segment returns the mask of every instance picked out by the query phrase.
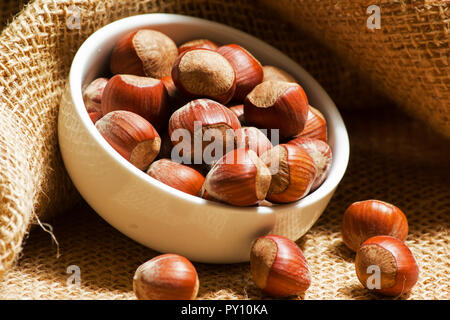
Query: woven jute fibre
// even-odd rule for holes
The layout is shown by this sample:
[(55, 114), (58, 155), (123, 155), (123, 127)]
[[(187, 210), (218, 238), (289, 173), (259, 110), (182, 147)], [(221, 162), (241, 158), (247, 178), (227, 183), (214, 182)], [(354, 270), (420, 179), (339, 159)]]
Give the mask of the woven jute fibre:
[[(263, 0), (264, 4), (277, 12), (284, 18), (310, 34), (316, 39), (339, 54), (342, 58), (352, 62), (370, 83), (389, 96), (407, 111), (416, 116), (423, 119), (441, 133), (450, 138), (450, 0), (354, 0), (350, 1), (338, 0), (323, 0), (319, 1), (301, 0), (283, 0), (277, 1)], [(372, 22), (371, 16), (376, 12), (367, 9), (373, 5), (377, 5), (380, 11), (380, 29), (368, 28), (367, 21)]]
[[(255, 1), (50, 1), (36, 0), (27, 5), (3, 31), (0, 37), (0, 118), (2, 122), (0, 133), (0, 274), (5, 273), (0, 286), (0, 298), (65, 298), (70, 299), (133, 298), (131, 283), (132, 274), (139, 264), (153, 257), (156, 253), (133, 242), (114, 230), (83, 204), (69, 212), (79, 198), (64, 170), (57, 146), (56, 123), (59, 102), (73, 56), (83, 41), (98, 28), (120, 18), (140, 13), (167, 12), (197, 16), (227, 24), (250, 33), (275, 46), (296, 60), (324, 86), (342, 111), (350, 130), (352, 153), (348, 171), (335, 196), (317, 224), (298, 242), (311, 266), (313, 285), (302, 298), (311, 299), (344, 298), (380, 298), (367, 293), (358, 282), (354, 273), (353, 256), (341, 243), (339, 228), (343, 211), (351, 202), (369, 198), (376, 198), (394, 203), (405, 211), (410, 222), (410, 234), (407, 241), (418, 261), (421, 271), (419, 283), (406, 298), (441, 299), (450, 297), (448, 285), (450, 271), (449, 242), (449, 143), (429, 130), (429, 125), (441, 132), (449, 127), (437, 124), (433, 116), (423, 118), (424, 110), (414, 111), (407, 99), (397, 98), (403, 94), (400, 88), (386, 90), (386, 83), (398, 84), (392, 78), (378, 77), (362, 72), (363, 57), (354, 60), (337, 58), (333, 51), (346, 55), (341, 46), (330, 45), (329, 41), (320, 44), (296, 30), (301, 29), (321, 38), (302, 25), (296, 29), (264, 5)], [(197, 265), (201, 282), (200, 299), (260, 298), (260, 293), (250, 279), (248, 264), (226, 265)], [(426, 105), (426, 115), (437, 114), (448, 109), (448, 81), (438, 73), (434, 90), (438, 98), (435, 105)], [(54, 217), (50, 222), (59, 245), (60, 258), (51, 236), (36, 226), (27, 237), (31, 223), (38, 223), (37, 216), (42, 219)], [(81, 286), (68, 285), (67, 267), (77, 265), (81, 272)], [(420, 121), (396, 113), (386, 96), (413, 113)], [(74, 5), (80, 14), (80, 28), (67, 28), (67, 20), (73, 16)], [(415, 84), (423, 78), (408, 71), (412, 94), (417, 94)], [(0, 16), (10, 19), (17, 6), (7, 5)], [(318, 1), (300, 2), (311, 12), (313, 7), (322, 8)], [(342, 20), (337, 24), (347, 24), (354, 16), (341, 11)], [(390, 60), (378, 53), (385, 69), (390, 68)], [(446, 22), (428, 14), (427, 19), (435, 18), (435, 23), (444, 26)], [(424, 105), (418, 100), (417, 109), (422, 109)], [(375, 78), (380, 84), (371, 86)], [(399, 69), (398, 77), (405, 81)], [(446, 1), (439, 1), (442, 9)], [(25, 248), (20, 254), (25, 237)]]

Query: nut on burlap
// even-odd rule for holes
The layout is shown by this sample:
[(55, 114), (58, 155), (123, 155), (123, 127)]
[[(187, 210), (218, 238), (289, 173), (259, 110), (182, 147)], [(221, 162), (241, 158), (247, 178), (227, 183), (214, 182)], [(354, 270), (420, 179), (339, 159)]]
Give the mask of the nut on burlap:
[[(351, 257), (341, 245), (338, 227), (341, 213), (350, 202), (369, 197), (375, 197), (394, 202), (411, 214), (412, 232), (408, 242), (419, 257), (424, 273), (411, 298), (448, 298), (449, 259), (448, 246), (448, 175), (419, 171), (436, 169), (448, 159), (435, 159), (447, 151), (437, 152), (443, 143), (406, 144), (414, 133), (419, 133), (424, 123), (405, 128), (402, 121), (412, 124), (408, 117), (394, 122), (389, 115), (376, 122), (377, 111), (367, 115), (358, 110), (386, 105), (387, 101), (379, 92), (387, 85), (367, 86), (363, 80), (365, 73), (358, 74), (363, 58), (342, 60), (333, 55), (335, 48), (345, 55), (344, 47), (352, 47), (348, 43), (328, 48), (297, 32), (258, 1), (222, 0), (120, 0), (99, 1), (91, 0), (34, 0), (0, 34), (0, 199), (0, 274), (10, 267), (19, 254), (23, 240), (36, 216), (45, 218), (67, 210), (78, 198), (63, 168), (57, 145), (56, 122), (59, 102), (73, 56), (83, 41), (98, 28), (120, 18), (140, 13), (165, 12), (192, 15), (224, 23), (250, 33), (275, 46), (296, 60), (322, 84), (341, 109), (355, 110), (357, 116), (343, 117), (358, 128), (350, 132), (354, 154), (346, 177), (329, 207), (317, 224), (299, 243), (313, 267), (314, 283), (306, 298), (372, 298), (358, 284), (353, 272)], [(60, 244), (61, 259), (57, 257), (49, 235), (36, 228), (26, 243), (23, 258), (5, 276), (0, 288), (0, 298), (132, 298), (131, 277), (136, 267), (156, 253), (133, 242), (114, 230), (92, 212), (84, 213), (75, 211), (69, 218), (57, 219), (53, 222), (56, 237)], [(250, 281), (247, 263), (232, 266), (198, 265), (202, 284), (200, 298), (244, 298), (261, 297)], [(82, 272), (82, 287), (68, 288), (66, 268), (72, 264), (80, 265)], [(435, 92), (445, 103), (448, 81), (437, 72)], [(66, 22), (73, 16), (71, 5), (80, 11), (80, 28), (69, 29)], [(334, 22), (344, 28), (353, 18), (353, 12), (346, 14), (336, 5), (337, 13), (341, 18)], [(306, 9), (327, 6), (331, 1), (299, 1)], [(406, 81), (400, 74), (392, 79), (379, 75), (375, 78), (396, 88), (398, 77)], [(411, 89), (416, 90), (416, 82), (424, 78), (408, 71)], [(422, 156), (423, 146), (435, 151), (430, 162)], [(403, 98), (397, 98), (397, 90), (387, 88), (386, 92), (403, 106)], [(445, 31), (445, 26), (438, 16), (426, 14), (426, 19), (434, 19)], [(385, 57), (378, 73), (390, 67), (390, 60)], [(383, 54), (376, 50), (367, 57), (371, 61)], [(427, 112), (431, 114), (445, 111), (440, 103), (438, 108)], [(426, 190), (424, 202), (416, 190)], [(311, 33), (305, 21), (301, 27), (317, 37), (317, 32)], [(284, 11), (297, 7), (292, 0)], [(399, 29), (397, 34), (407, 39), (407, 33)], [(418, 10), (416, 16), (420, 19), (426, 10)], [(336, 42), (345, 35), (335, 33)], [(265, 4), (274, 7), (276, 1)], [(325, 28), (324, 35), (333, 32)], [(427, 1), (441, 4), (446, 1)], [(339, 5), (345, 1), (332, 1)], [(12, 17), (2, 12), (0, 16)], [(414, 66), (419, 61), (411, 60)], [(394, 139), (399, 134), (402, 140)]]

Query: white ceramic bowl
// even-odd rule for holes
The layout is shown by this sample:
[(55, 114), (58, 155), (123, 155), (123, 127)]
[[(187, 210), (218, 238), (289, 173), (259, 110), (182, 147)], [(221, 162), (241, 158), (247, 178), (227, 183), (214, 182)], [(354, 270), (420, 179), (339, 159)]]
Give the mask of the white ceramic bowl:
[[(173, 14), (144, 14), (115, 21), (92, 34), (79, 49), (73, 61), (66, 90), (61, 104), (58, 127), (60, 148), (66, 168), (76, 187), (91, 207), (110, 224), (129, 237), (142, 244), (159, 251), (177, 253), (195, 261), (211, 263), (232, 263), (248, 261), (251, 245), (256, 237), (269, 233), (280, 234), (296, 241), (309, 230), (323, 212), (345, 172), (349, 156), (349, 145), (348, 136), (342, 119), (332, 100), (317, 82), (302, 68), (278, 50), (245, 33), (224, 25), (201, 19)], [(329, 140), (334, 156), (332, 167), (328, 177), (322, 186), (299, 202), (271, 207), (249, 207), (243, 208), (211, 202), (178, 191), (148, 176), (123, 159), (99, 134), (92, 123), (83, 104), (81, 88), (107, 69), (110, 52), (120, 37), (129, 32), (144, 27), (156, 29), (168, 35), (178, 44), (197, 38), (207, 38), (220, 43), (237, 43), (248, 49), (263, 63), (278, 66), (292, 74), (304, 88), (312, 105), (322, 111), (328, 122)]]

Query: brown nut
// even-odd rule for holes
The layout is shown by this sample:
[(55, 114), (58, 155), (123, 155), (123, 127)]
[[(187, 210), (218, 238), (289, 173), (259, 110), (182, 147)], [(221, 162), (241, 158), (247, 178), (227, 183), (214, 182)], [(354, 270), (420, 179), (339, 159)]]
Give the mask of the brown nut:
[(198, 293), (199, 283), (197, 272), (195, 268), (190, 261), (183, 257), (175, 254), (163, 254), (152, 259), (143, 264), (137, 269), (133, 278), (133, 290), (138, 300), (192, 300), (196, 298)]
[(266, 65), (267, 66), (263, 66), (263, 70), (264, 76), (263, 81), (267, 81), (272, 80), (276, 81), (297, 82), (295, 78), (285, 71), (279, 68), (274, 66)]
[(367, 200), (354, 203), (348, 207), (344, 213), (341, 231), (344, 243), (355, 252), (364, 241), (371, 237), (379, 235), (386, 235), (395, 237), (404, 242), (408, 233), (408, 222), (406, 217), (400, 209), (389, 203), (377, 200)]
[(83, 91), (83, 100), (85, 104), (86, 109), (89, 113), (92, 112), (101, 112), (101, 107), (102, 95), (105, 87), (108, 82), (108, 78), (97, 78), (88, 85)]
[[(198, 99), (192, 101), (173, 113), (169, 121), (169, 134), (174, 145), (179, 150), (184, 151), (188, 150), (191, 157), (198, 164), (203, 161), (205, 156), (210, 156), (212, 160), (206, 162), (210, 164), (224, 155), (228, 149), (234, 149), (236, 144), (234, 130), (239, 129), (240, 125), (239, 121), (231, 110), (219, 103), (209, 99)], [(207, 147), (213, 142), (217, 142), (218, 135), (220, 136), (223, 148), (220, 150), (211, 150)], [(185, 140), (178, 139), (177, 134), (179, 129), (187, 130), (189, 134), (189, 139)], [(195, 139), (200, 139), (198, 145)], [(212, 134), (215, 136), (208, 138)]]
[(239, 206), (249, 206), (254, 205), (265, 199), (267, 192), (269, 188), (271, 179), (269, 170), (252, 150), (240, 148), (229, 152), (222, 158), (217, 161), (206, 177), (204, 185), (204, 191), (208, 192), (209, 196), (220, 201)]
[(115, 75), (108, 82), (104, 90), (102, 100), (102, 113), (106, 114), (112, 111), (119, 110), (126, 110), (138, 114), (147, 120), (158, 130), (163, 129), (167, 124), (169, 113), (167, 102), (167, 92), (161, 80), (146, 77), (142, 77), (131, 75)]
[(192, 195), (197, 196), (202, 188), (205, 178), (197, 171), (185, 165), (166, 159), (162, 159), (152, 163), (147, 171), (147, 174), (156, 179), (176, 189)]
[(290, 144), (298, 146), (306, 150), (311, 157), (313, 159), (317, 169), (317, 174), (312, 186), (311, 187), (311, 191), (315, 190), (324, 182), (328, 175), (331, 168), (332, 160), (332, 152), (330, 146), (322, 140), (316, 139), (305, 138), (301, 136), (297, 136), (297, 137), (287, 142), (287, 144)]
[(171, 76), (167, 76), (162, 78), (161, 79), (166, 89), (168, 96), (168, 102), (170, 113), (172, 113), (180, 108), (189, 102), (190, 102), (190, 100), (176, 88), (176, 87)]
[(279, 129), (279, 135), (281, 139), (295, 136), (303, 131), (307, 119), (308, 111), (308, 101), (305, 93), (299, 84), (279, 81), (265, 81), (254, 88), (247, 96), (244, 102), (244, 116), (247, 125), (265, 129)]
[(93, 111), (95, 112), (89, 112), (89, 116), (91, 120), (94, 124), (100, 119), (101, 119), (103, 115), (101, 112), (97, 112)]
[(140, 116), (128, 111), (119, 110), (111, 112), (104, 116), (96, 122), (95, 126), (99, 132), (114, 149), (127, 160), (141, 170), (146, 170), (150, 164), (156, 157), (160, 149), (161, 140), (157, 132), (149, 122)]
[(182, 44), (178, 48), (179, 55), (180, 54), (186, 50), (202, 48), (211, 50), (215, 50), (219, 47), (215, 43), (207, 39), (195, 39)]
[(113, 74), (130, 74), (140, 76), (145, 76), (159, 79), (166, 76), (170, 75), (172, 66), (178, 55), (178, 50), (176, 44), (167, 36), (159, 31), (146, 29), (142, 29), (126, 35), (117, 43), (112, 52), (110, 63), (110, 69)]
[(269, 150), (260, 157), (269, 169), (272, 175), (272, 179), (267, 196), (267, 200), (277, 203), (287, 203), (299, 200), (308, 194), (316, 176), (317, 170), (313, 160), (305, 150), (296, 146), (288, 144), (280, 144)]
[(415, 259), (409, 248), (401, 241), (395, 238), (388, 236), (375, 236), (367, 240), (361, 245), (357, 251), (355, 261), (355, 266), (358, 279), (366, 288), (385, 295), (392, 296), (398, 296), (411, 290), (418, 280), (419, 270)]
[(207, 191), (203, 188), (200, 193), (200, 197), (206, 200), (212, 201), (215, 202), (220, 202), (220, 201), (211, 196)]
[(255, 152), (259, 157), (268, 150), (272, 148), (272, 144), (265, 134), (258, 129), (254, 127), (242, 127), (242, 128), (235, 130), (236, 140), (236, 144), (237, 148), (246, 148), (251, 150)]
[(249, 92), (250, 93), (256, 85), (260, 84), (263, 80), (263, 70), (259, 61), (250, 53), (247, 50), (236, 44), (230, 44), (219, 47), (216, 51), (221, 54), (230, 62), (234, 69), (236, 74), (236, 88), (233, 99), (237, 101), (243, 101)]
[(205, 49), (191, 49), (183, 52), (177, 59), (174, 64), (171, 75), (176, 87), (185, 95), (192, 98), (210, 98), (220, 103), (225, 104), (230, 101), (234, 94), (236, 87), (236, 77), (234, 69), (227, 59), (220, 54), (214, 51)]
[(241, 124), (241, 125), (245, 125), (244, 110), (244, 105), (242, 104), (238, 104), (240, 105), (235, 105), (229, 106), (229, 108), (238, 118)]
[(306, 122), (305, 127), (301, 133), (296, 137), (302, 137), (307, 138), (318, 139), (327, 142), (328, 138), (327, 129), (327, 124), (325, 118), (321, 112), (317, 109), (309, 105), (308, 117)]
[(252, 278), (255, 284), (266, 294), (276, 297), (286, 297), (303, 293), (310, 287), (311, 279), (308, 264), (302, 252), (295, 242), (284, 237), (276, 235), (267, 235), (257, 239), (252, 246), (250, 260)]

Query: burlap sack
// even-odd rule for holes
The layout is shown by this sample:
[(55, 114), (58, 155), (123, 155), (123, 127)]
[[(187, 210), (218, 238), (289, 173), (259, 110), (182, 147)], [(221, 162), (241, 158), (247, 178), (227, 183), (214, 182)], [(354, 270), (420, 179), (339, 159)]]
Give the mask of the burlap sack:
[[(341, 243), (339, 228), (342, 212), (350, 202), (367, 198), (377, 198), (396, 203), (407, 213), (411, 232), (407, 241), (417, 258), (422, 271), (420, 281), (410, 294), (401, 298), (449, 299), (449, 213), (450, 203), (448, 143), (429, 131), (425, 122), (418, 122), (390, 110), (393, 106), (376, 91), (390, 85), (381, 84), (375, 90), (365, 83), (366, 76), (370, 80), (374, 75), (358, 74), (362, 64), (368, 65), (364, 59), (346, 61), (333, 55), (334, 45), (329, 49), (297, 32), (264, 5), (274, 6), (276, 2), (263, 5), (255, 1), (125, 1), (54, 1), (36, 0), (27, 5), (3, 31), (0, 37), (0, 152), (0, 273), (11, 267), (14, 261), (18, 261), (0, 282), (0, 298), (132, 298), (131, 278), (136, 267), (156, 253), (133, 242), (114, 230), (83, 205), (65, 216), (51, 221), (62, 257), (57, 258), (57, 249), (48, 233), (36, 227), (29, 235), (22, 256), (18, 259), (24, 237), (37, 216), (44, 218), (66, 211), (79, 199), (63, 168), (57, 148), (56, 121), (59, 100), (74, 53), (84, 40), (96, 29), (121, 17), (148, 12), (171, 12), (197, 16), (225, 23), (250, 33), (274, 45), (295, 59), (319, 80), (341, 109), (354, 110), (343, 114), (351, 133), (352, 153), (349, 170), (332, 202), (314, 228), (298, 242), (312, 266), (313, 285), (304, 297), (308, 299), (339, 298), (372, 298), (358, 283), (353, 270), (352, 255)], [(260, 293), (251, 282), (247, 264), (220, 266), (196, 264), (199, 270), (201, 283), (200, 298), (259, 298)], [(441, 99), (430, 114), (448, 111), (448, 78), (448, 72), (436, 74), (434, 94)], [(67, 286), (69, 265), (77, 265), (81, 271), (81, 285)], [(424, 79), (408, 69), (407, 75), (399, 74), (403, 82), (409, 76), (411, 88)], [(68, 28), (67, 21), (73, 21), (74, 7), (80, 13), (79, 28)], [(401, 85), (386, 91), (391, 97), (401, 102)], [(336, 24), (342, 26), (353, 19), (337, 6), (341, 18)], [(441, 24), (445, 29), (445, 20), (427, 13), (430, 25)], [(302, 4), (311, 13), (314, 6), (321, 8), (316, 1)], [(5, 12), (19, 7), (7, 1)], [(398, 84), (390, 78), (378, 76), (387, 83)], [(384, 57), (384, 68), (390, 67), (390, 61)], [(322, 34), (329, 34), (334, 26), (330, 25)], [(442, 61), (443, 50), (440, 56), (429, 61)], [(439, 1), (441, 10), (445, 12), (444, 1)], [(404, 106), (413, 110), (407, 98)], [(3, 12), (0, 16), (10, 19), (10, 15)], [(430, 88), (429, 81), (419, 88)], [(378, 108), (367, 113), (366, 107)], [(417, 65), (415, 59), (404, 61)], [(431, 116), (428, 120), (430, 124), (437, 117)], [(418, 10), (417, 16), (420, 21), (422, 11)], [(376, 52), (366, 58), (374, 59)], [(332, 33), (337, 38), (346, 36)], [(419, 102), (417, 109), (424, 108)]]
[[(280, 14), (283, 18), (292, 23), (338, 53), (340, 57), (352, 63), (371, 84), (390, 97), (405, 110), (431, 126), (449, 138), (450, 135), (450, 13), (448, 0), (354, 0), (350, 1), (328, 0), (317, 1), (301, 0), (262, 0), (263, 3)], [(379, 30), (374, 24), (373, 15), (378, 13), (368, 7), (378, 5), (380, 21)]]

